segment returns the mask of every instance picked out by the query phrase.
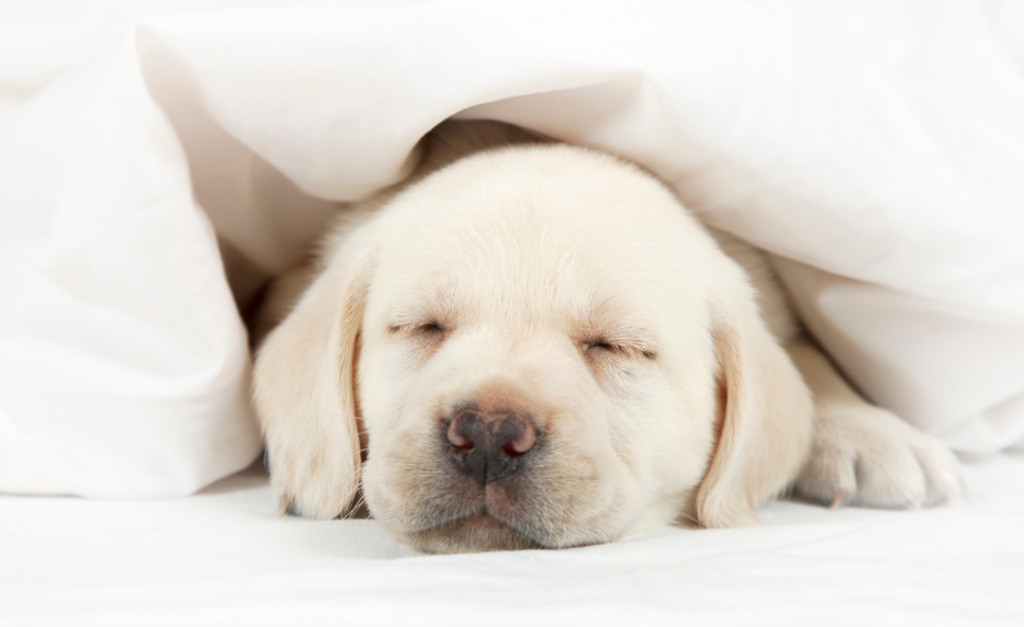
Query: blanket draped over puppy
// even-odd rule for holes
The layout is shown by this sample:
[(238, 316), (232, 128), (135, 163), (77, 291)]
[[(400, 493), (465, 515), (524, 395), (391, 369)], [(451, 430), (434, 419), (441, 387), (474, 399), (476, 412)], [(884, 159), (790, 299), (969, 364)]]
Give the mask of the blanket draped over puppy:
[(1010, 31), (1012, 4), (938, 3), (913, 10), (905, 3), (801, 9), (787, 3), (441, 3), (393, 6), (294, 6), (175, 12), (190, 3), (160, 3), (166, 14), (133, 16), (99, 7), (65, 20), (26, 13), (4, 22), (0, 48), (0, 492), (138, 497), (188, 494), (249, 464), (262, 449), (249, 404), (249, 352), (236, 302), (247, 304), (264, 281), (299, 262), (329, 216), (343, 205), (399, 180), (416, 164), (418, 139), (447, 117), (502, 119), (563, 141), (600, 148), (639, 163), (664, 180), (701, 219), (767, 249), (806, 324), (862, 393), (962, 451), (986, 452), (1024, 443), (1024, 33)]

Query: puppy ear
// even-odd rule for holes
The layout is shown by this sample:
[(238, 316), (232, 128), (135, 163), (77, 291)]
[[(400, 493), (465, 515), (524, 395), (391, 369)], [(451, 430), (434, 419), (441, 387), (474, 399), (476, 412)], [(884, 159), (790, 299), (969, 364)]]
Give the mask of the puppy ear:
[(351, 506), (359, 486), (360, 448), (354, 387), (358, 340), (367, 290), (369, 262), (344, 255), (334, 260), (312, 284), (282, 323), (267, 336), (255, 359), (254, 376), (254, 398), (256, 411), (267, 448), (273, 490), (283, 509), (317, 519), (330, 519), (343, 514)]
[(721, 304), (715, 308), (717, 323), (713, 334), (719, 362), (719, 437), (715, 452), (697, 496), (697, 517), (704, 527), (727, 527), (747, 525), (757, 522), (755, 510), (762, 502), (779, 494), (793, 481), (804, 461), (811, 437), (813, 409), (810, 392), (787, 354), (770, 334), (751, 298), (743, 298), (739, 304)]

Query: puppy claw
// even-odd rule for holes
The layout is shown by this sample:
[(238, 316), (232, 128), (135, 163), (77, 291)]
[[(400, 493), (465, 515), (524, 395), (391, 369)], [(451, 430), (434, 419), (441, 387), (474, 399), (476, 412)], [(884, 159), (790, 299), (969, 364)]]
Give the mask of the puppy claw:
[(292, 506), (293, 504), (291, 497), (286, 494), (281, 497), (279, 505), (279, 515), (283, 517), (291, 515), (296, 515)]
[(831, 503), (828, 507), (828, 509), (833, 510), (837, 509), (844, 505), (847, 499), (846, 491), (839, 489), (841, 490), (836, 491), (835, 495)]

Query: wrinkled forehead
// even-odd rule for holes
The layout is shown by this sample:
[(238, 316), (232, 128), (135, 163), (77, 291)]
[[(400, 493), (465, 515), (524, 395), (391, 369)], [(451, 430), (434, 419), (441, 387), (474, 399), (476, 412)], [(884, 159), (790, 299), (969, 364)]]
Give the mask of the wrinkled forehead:
[(433, 317), (486, 311), (490, 318), (504, 314), (518, 319), (574, 316), (582, 320), (590, 317), (649, 318), (657, 314), (657, 304), (679, 287), (680, 247), (681, 209), (666, 191), (640, 173), (602, 157), (585, 155), (584, 163), (566, 162), (566, 153), (522, 153), (486, 158), (434, 175), (395, 204), (379, 252), (373, 299), (380, 306), (416, 312), (417, 307), (431, 307)]
[(621, 265), (594, 262), (583, 255), (572, 255), (570, 251), (545, 249), (543, 241), (513, 249), (495, 246), (479, 240), (468, 243), (457, 238), (450, 238), (442, 255), (417, 254), (415, 249), (405, 248), (400, 255), (389, 256), (378, 268), (378, 280), (374, 282), (373, 301), (408, 320), (394, 319), (393, 324), (402, 324), (422, 319), (435, 319), (439, 322), (452, 323), (482, 316), (493, 322), (503, 321), (507, 324), (562, 319), (568, 316), (580, 322), (599, 317), (650, 318), (657, 282), (652, 274), (629, 279)]

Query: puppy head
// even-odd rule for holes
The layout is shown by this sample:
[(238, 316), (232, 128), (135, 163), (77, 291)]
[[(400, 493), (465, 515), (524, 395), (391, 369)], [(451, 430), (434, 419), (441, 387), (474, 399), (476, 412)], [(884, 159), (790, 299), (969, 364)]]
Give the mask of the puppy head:
[[(713, 526), (743, 523), (757, 503), (782, 489), (799, 467), (807, 433), (787, 431), (810, 414), (809, 395), (789, 361), (761, 323), (746, 277), (662, 186), (639, 171), (609, 157), (565, 146), (508, 149), (464, 159), (406, 190), (344, 243), (293, 312), (268, 339), (256, 363), (256, 403), (267, 441), (274, 485), (302, 513), (317, 517), (337, 516), (351, 504), (359, 478), (370, 511), (392, 535), (422, 550), (440, 552), (579, 545), (609, 541), (629, 532), (655, 529), (682, 517)], [(368, 438), (368, 455), (360, 474), (357, 414)]]

